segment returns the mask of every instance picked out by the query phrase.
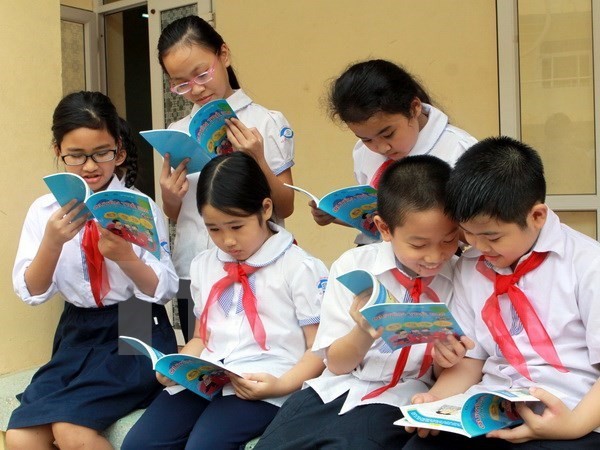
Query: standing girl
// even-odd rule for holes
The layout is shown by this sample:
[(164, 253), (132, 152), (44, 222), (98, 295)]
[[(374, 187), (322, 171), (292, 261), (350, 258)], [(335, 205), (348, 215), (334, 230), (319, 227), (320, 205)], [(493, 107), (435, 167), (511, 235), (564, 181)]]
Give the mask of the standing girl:
[[(169, 128), (187, 131), (192, 117), (203, 105), (212, 100), (226, 99), (239, 118), (228, 122), (228, 137), (235, 149), (245, 152), (254, 157), (268, 181), (271, 193), (275, 221), (282, 226), (282, 220), (293, 213), (294, 190), (285, 187), (283, 183), (292, 183), (291, 169), (294, 155), (293, 132), (284, 116), (279, 112), (269, 110), (253, 102), (240, 87), (231, 64), (230, 50), (220, 35), (207, 22), (196, 16), (187, 16), (173, 22), (163, 30), (158, 43), (158, 55), (160, 64), (170, 80), (172, 92), (185, 98), (194, 104), (190, 115), (170, 125)], [(182, 328), (186, 341), (193, 330), (189, 286), (191, 260), (201, 251), (214, 246), (196, 210), (195, 194), (199, 173), (187, 174), (184, 162), (172, 172), (166, 156), (160, 181), (164, 210), (167, 216), (176, 223), (176, 233), (172, 258), (181, 281), (178, 302)]]
[[(177, 276), (167, 253), (163, 251), (160, 260), (84, 217), (76, 218), (84, 205), (71, 202), (61, 208), (51, 193), (37, 199), (29, 209), (22, 232), (13, 272), (14, 291), (28, 304), (38, 305), (60, 293), (66, 304), (55, 334), (51, 361), (40, 368), (21, 397), (21, 404), (11, 416), (6, 437), (10, 449), (53, 449), (55, 444), (62, 449), (81, 448), (110, 449), (112, 445), (99, 433), (134, 409), (146, 406), (160, 389), (147, 357), (118, 354), (118, 334), (123, 302), (139, 311), (148, 302), (147, 316), (137, 318), (138, 326), (150, 332), (153, 345), (165, 352), (176, 351), (175, 337), (163, 305), (173, 296), (177, 288)], [(127, 127), (108, 97), (98, 92), (76, 92), (63, 98), (54, 111), (52, 128), (54, 153), (64, 162), (66, 171), (82, 176), (93, 191), (130, 189), (135, 179), (136, 153)], [(166, 224), (158, 207), (151, 201), (161, 242), (168, 239)], [(90, 253), (96, 253), (96, 258), (87, 260)], [(94, 267), (104, 268), (95, 272)], [(134, 308), (138, 301), (141, 308)]]
[(197, 318), (194, 336), (180, 352), (223, 362), (242, 377), (231, 375), (231, 383), (226, 385), (221, 394), (208, 401), (188, 390), (183, 390), (173, 395), (166, 391), (160, 394), (128, 434), (122, 449), (236, 449), (245, 442), (261, 434), (272, 419), (287, 396), (301, 387), (303, 381), (319, 375), (324, 368), (322, 360), (310, 351), (319, 321), (321, 300), (326, 282), (327, 270), (321, 261), (310, 256), (294, 244), (290, 233), (272, 222), (273, 204), (267, 179), (256, 161), (245, 153), (236, 152), (214, 158), (205, 167), (199, 177), (197, 196), (198, 210), (216, 247), (203, 252), (194, 258), (191, 267), (191, 289)]
[[(329, 96), (329, 108), (332, 119), (339, 118), (359, 139), (353, 150), (354, 174), (358, 184), (369, 184), (376, 187), (383, 172), (391, 162), (412, 155), (430, 154), (443, 160), (453, 166), (458, 157), (477, 140), (466, 132), (449, 124), (447, 115), (433, 106), (427, 93), (415, 78), (404, 69), (387, 60), (368, 60), (350, 66), (332, 85)], [(332, 223), (346, 225), (320, 209), (311, 200), (313, 218), (320, 226)], [(354, 240), (358, 244), (366, 244), (374, 241), (363, 233)]]

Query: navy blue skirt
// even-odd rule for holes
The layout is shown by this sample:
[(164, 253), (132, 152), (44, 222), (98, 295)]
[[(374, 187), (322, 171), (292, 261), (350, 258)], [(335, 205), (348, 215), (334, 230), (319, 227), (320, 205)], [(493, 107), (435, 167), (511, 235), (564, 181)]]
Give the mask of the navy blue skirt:
[(146, 407), (160, 391), (162, 386), (157, 382), (149, 358), (119, 349), (118, 334), (128, 334), (139, 338), (165, 353), (177, 353), (176, 339), (164, 306), (153, 304), (133, 298), (125, 302), (101, 308), (82, 308), (66, 303), (56, 331), (51, 360), (35, 373), (30, 384), (20, 396), (21, 405), (13, 411), (7, 429), (20, 428), (62, 422), (66, 422), (102, 431), (109, 427), (112, 423), (136, 409)]

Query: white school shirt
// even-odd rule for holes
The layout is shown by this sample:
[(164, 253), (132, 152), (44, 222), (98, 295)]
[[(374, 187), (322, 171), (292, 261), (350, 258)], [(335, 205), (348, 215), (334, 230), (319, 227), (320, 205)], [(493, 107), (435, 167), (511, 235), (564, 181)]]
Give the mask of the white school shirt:
[[(389, 383), (401, 350), (393, 352), (380, 337), (373, 344), (358, 367), (348, 374), (336, 375), (326, 368), (322, 375), (305, 383), (316, 391), (324, 403), (330, 402), (348, 391), (348, 396), (339, 414), (343, 414), (357, 406), (373, 403), (380, 403), (396, 406), (410, 404), (411, 397), (416, 393), (427, 392), (433, 382), (431, 369), (421, 378), (417, 379), (427, 344), (412, 345), (401, 381), (393, 388), (389, 389), (375, 398), (362, 401), (361, 398), (372, 391)], [(371, 272), (398, 301), (411, 302), (410, 294), (394, 277), (390, 270), (397, 268), (396, 258), (390, 242), (383, 242), (350, 249), (332, 264), (328, 285), (323, 301), (320, 324), (312, 350), (323, 357), (326, 363), (326, 351), (333, 342), (349, 333), (357, 325), (348, 312), (355, 296), (338, 281), (337, 277), (353, 270), (362, 269)], [(441, 301), (446, 303), (450, 302), (452, 295), (452, 260), (446, 264), (430, 285)]]
[[(293, 132), (285, 117), (280, 112), (269, 110), (253, 102), (240, 88), (226, 99), (242, 123), (249, 128), (255, 127), (263, 137), (265, 159), (274, 174), (278, 175), (294, 165), (294, 145)], [(190, 279), (190, 264), (192, 260), (200, 251), (214, 247), (198, 211), (196, 201), (196, 195), (199, 173), (188, 174), (189, 189), (183, 199), (176, 226), (176, 234), (174, 242), (172, 256), (175, 267), (181, 279)], [(191, 118), (200, 108), (195, 104), (189, 116), (170, 124), (169, 128), (189, 132), (189, 125)]]
[[(472, 248), (463, 253), (457, 265), (454, 279), (455, 295), (452, 310), (466, 335), (475, 341), (477, 347), (467, 352), (467, 356), (485, 361), (482, 381), (469, 391), (475, 391), (488, 388), (528, 387), (537, 383), (547, 386), (565, 394), (564, 402), (570, 408), (574, 408), (600, 376), (600, 332), (600, 243), (560, 223), (558, 216), (548, 208), (548, 217), (533, 248), (537, 252), (549, 252), (547, 258), (537, 269), (524, 275), (517, 285), (527, 296), (553, 342), (560, 359), (569, 372), (564, 374), (548, 364), (533, 348), (506, 294), (499, 297), (503, 319), (515, 342), (525, 359), (533, 381), (528, 380), (506, 361), (481, 318), (481, 310), (493, 290), (493, 282), (477, 272), (476, 264), (481, 253)], [(511, 269), (494, 269), (501, 274), (511, 274)]]
[[(27, 304), (36, 305), (43, 303), (59, 292), (67, 302), (79, 307), (88, 308), (97, 308), (91, 289), (85, 256), (81, 246), (84, 228), (74, 238), (64, 244), (48, 290), (40, 295), (31, 295), (26, 285), (24, 273), (37, 253), (43, 237), (46, 225), (51, 215), (60, 208), (53, 194), (47, 194), (36, 199), (29, 209), (23, 226), (13, 271), (13, 285), (15, 293)], [(160, 261), (150, 253), (134, 244), (133, 249), (143, 262), (152, 268), (159, 280), (154, 297), (149, 296), (140, 291), (130, 278), (126, 276), (116, 263), (105, 257), (105, 261), (111, 289), (103, 300), (105, 306), (127, 300), (134, 295), (142, 300), (165, 305), (176, 294), (178, 287), (178, 278), (168, 252), (168, 231), (163, 213), (154, 202), (150, 200), (151, 208), (156, 220), (157, 230), (162, 249)], [(114, 176), (106, 190), (135, 190), (126, 188), (123, 181)]]
[[(458, 158), (470, 147), (478, 141), (465, 131), (448, 123), (448, 116), (440, 110), (423, 102), (423, 113), (428, 116), (428, 120), (424, 128), (420, 130), (416, 143), (407, 156), (422, 155), (427, 154), (438, 157), (453, 166)], [(354, 175), (358, 184), (369, 184), (380, 166), (387, 160), (385, 156), (370, 150), (362, 141), (358, 140), (353, 150), (354, 170)], [(355, 239), (355, 244), (365, 244), (377, 241), (361, 233)]]
[[(202, 352), (201, 357), (222, 361), (237, 373), (250, 373), (265, 372), (278, 377), (291, 369), (307, 351), (302, 326), (319, 323), (321, 302), (327, 281), (328, 270), (320, 260), (311, 256), (294, 244), (292, 235), (281, 226), (268, 222), (275, 233), (244, 263), (261, 268), (247, 277), (257, 299), (257, 310), (265, 330), (267, 350), (263, 350), (255, 340), (242, 306), (242, 287), (239, 282), (227, 289), (209, 311), (207, 323), (210, 334), (207, 348)], [(223, 262), (236, 262), (231, 256), (215, 247), (198, 254), (191, 263), (191, 291), (195, 306), (194, 314), (198, 318), (203, 310), (213, 285), (227, 274), (223, 268)], [(280, 407), (287, 396), (264, 400)], [(232, 395), (234, 391), (231, 385), (226, 385), (222, 395)]]

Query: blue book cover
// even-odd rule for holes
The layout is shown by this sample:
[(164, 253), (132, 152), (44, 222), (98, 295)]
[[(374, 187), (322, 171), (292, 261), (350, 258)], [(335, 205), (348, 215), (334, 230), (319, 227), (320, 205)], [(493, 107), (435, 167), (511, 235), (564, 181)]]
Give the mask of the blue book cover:
[(208, 400), (210, 400), (222, 390), (223, 386), (230, 382), (228, 372), (232, 372), (223, 365), (217, 362), (205, 360), (195, 356), (179, 353), (166, 355), (136, 338), (125, 336), (120, 336), (121, 341), (125, 342), (130, 345), (142, 354), (150, 358), (155, 371), (174, 381), (184, 387)]
[(225, 119), (237, 117), (228, 102), (222, 98), (207, 103), (195, 113), (186, 132), (180, 130), (166, 129), (141, 131), (140, 135), (150, 143), (163, 157), (168, 152), (171, 157), (171, 165), (174, 169), (186, 158), (190, 159), (187, 166), (188, 173), (199, 172), (215, 156), (232, 152), (233, 148), (227, 137), (227, 130)]
[(330, 192), (320, 199), (306, 190), (296, 186), (285, 184), (289, 187), (310, 197), (315, 203), (317, 207), (347, 224), (357, 229), (368, 236), (374, 239), (380, 239), (380, 234), (374, 222), (373, 218), (377, 213), (377, 190), (368, 185), (359, 185), (342, 188)]
[(458, 336), (465, 335), (445, 304), (432, 302), (426, 303), (399, 303), (371, 273), (363, 270), (354, 270), (336, 278), (353, 293), (357, 295), (366, 290), (372, 290), (370, 298), (360, 312), (375, 330), (383, 326), (382, 338), (392, 350), (416, 344), (432, 342), (445, 339), (449, 333)]
[(158, 259), (160, 259), (161, 247), (154, 217), (152, 211), (149, 197), (143, 194), (129, 191), (109, 190), (93, 193), (83, 178), (76, 174), (64, 172), (43, 177), (45, 182), (61, 206), (63, 206), (73, 199), (77, 199), (78, 203), (84, 202), (86, 207), (77, 217), (88, 212), (96, 219), (101, 226), (120, 236), (124, 239), (149, 251)]

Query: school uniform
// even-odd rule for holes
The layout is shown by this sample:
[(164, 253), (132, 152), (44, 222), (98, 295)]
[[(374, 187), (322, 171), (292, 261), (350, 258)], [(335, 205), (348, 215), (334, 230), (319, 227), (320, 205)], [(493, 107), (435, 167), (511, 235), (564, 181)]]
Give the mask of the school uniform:
[[(306, 381), (304, 390), (296, 393), (285, 403), (280, 412), (261, 438), (258, 448), (319, 448), (327, 444), (341, 448), (348, 445), (354, 448), (386, 448), (390, 446), (399, 447), (400, 441), (408, 439), (402, 427), (392, 426), (393, 421), (402, 417), (398, 406), (409, 403), (414, 394), (427, 391), (433, 382), (431, 369), (418, 379), (426, 347), (425, 343), (411, 346), (408, 360), (399, 383), (374, 398), (362, 400), (365, 395), (388, 384), (391, 380), (400, 352), (391, 350), (383, 340), (379, 337), (367, 352), (362, 362), (351, 373), (336, 375), (326, 368), (320, 377)], [(411, 302), (410, 294), (395, 278), (391, 271), (399, 267), (390, 242), (382, 242), (352, 249), (346, 252), (332, 265), (328, 286), (323, 301), (320, 324), (312, 350), (326, 359), (326, 351), (335, 341), (349, 333), (357, 325), (348, 312), (355, 296), (337, 280), (338, 276), (357, 269), (369, 270), (398, 301)], [(449, 302), (452, 296), (452, 262), (448, 262), (429, 285), (442, 302)]]
[[(263, 138), (265, 160), (275, 175), (280, 174), (294, 165), (294, 146), (293, 131), (285, 117), (280, 112), (269, 110), (253, 102), (242, 89), (237, 89), (230, 97), (226, 99), (242, 123), (250, 128), (255, 127), (260, 133)], [(172, 256), (177, 273), (181, 280), (181, 290), (177, 297), (181, 299), (190, 299), (189, 293), (190, 265), (193, 258), (199, 253), (214, 246), (210, 238), (202, 220), (198, 213), (196, 202), (196, 195), (199, 173), (187, 175), (189, 189), (183, 198), (181, 207), (177, 220)], [(168, 128), (188, 132), (190, 122), (193, 115), (201, 108), (195, 104), (190, 114), (184, 118), (171, 124)], [(179, 309), (185, 318), (185, 312), (189, 310), (182, 307), (185, 302), (181, 302)], [(189, 317), (188, 323), (193, 327), (193, 318)], [(283, 226), (283, 220), (276, 220), (279, 224)], [(182, 323), (184, 330), (186, 323)]]
[[(423, 102), (422, 109), (424, 114), (428, 116), (428, 120), (425, 126), (420, 130), (416, 143), (407, 156), (422, 155), (427, 154), (438, 157), (453, 166), (458, 158), (470, 147), (478, 141), (465, 131), (448, 123), (448, 117), (443, 111)], [(385, 156), (369, 150), (362, 141), (358, 140), (353, 150), (354, 175), (358, 184), (370, 184), (379, 167), (388, 160)], [(355, 240), (355, 244), (365, 244), (377, 241), (361, 233)]]
[[(244, 264), (261, 268), (248, 276), (250, 285), (257, 298), (257, 311), (266, 333), (266, 350), (262, 349), (256, 341), (242, 305), (242, 286), (237, 282), (226, 289), (208, 312), (208, 327), (209, 337), (206, 348), (200, 356), (221, 361), (237, 373), (256, 373), (265, 372), (278, 377), (290, 370), (306, 352), (306, 345), (302, 327), (319, 323), (321, 301), (327, 278), (327, 269), (321, 261), (309, 255), (294, 244), (292, 235), (282, 227), (268, 222), (275, 233)], [(233, 387), (229, 384), (223, 388), (222, 394), (209, 402), (185, 390), (171, 396), (166, 391), (151, 405), (126, 438), (123, 449), (152, 448), (201, 448), (226, 448), (227, 443), (237, 445), (261, 434), (288, 396), (269, 398), (259, 401), (247, 401), (235, 397)], [(196, 255), (191, 265), (191, 290), (195, 304), (194, 313), (198, 317), (203, 311), (213, 285), (225, 276), (224, 263), (237, 261), (216, 247)], [(186, 411), (170, 420), (168, 411), (172, 410), (173, 404)]]
[[(481, 310), (495, 288), (493, 282), (477, 271), (476, 266), (481, 253), (472, 247), (463, 254), (455, 271), (455, 299), (451, 309), (466, 335), (476, 342), (475, 348), (467, 352), (468, 357), (485, 361), (482, 381), (467, 391), (474, 392), (484, 389), (499, 389), (513, 387), (546, 386), (564, 394), (563, 402), (572, 410), (580, 402), (600, 376), (600, 337), (598, 333), (600, 326), (600, 243), (560, 223), (559, 217), (548, 209), (548, 217), (532, 250), (536, 252), (550, 252), (542, 264), (534, 270), (522, 276), (516, 285), (526, 295), (550, 337), (562, 364), (569, 371), (564, 373), (551, 366), (533, 348), (521, 322), (505, 293), (499, 297), (502, 318), (515, 343), (525, 359), (531, 380), (526, 378), (506, 360), (482, 319)], [(600, 444), (600, 433), (593, 433), (576, 441), (532, 441), (546, 448), (597, 448)], [(496, 273), (504, 275), (513, 273), (510, 268), (498, 269), (488, 264)], [(409, 448), (435, 448), (415, 440)], [(445, 439), (439, 439), (440, 448), (444, 447)], [(466, 438), (463, 445), (469, 445)], [(528, 253), (520, 261), (528, 258)]]
[[(151, 203), (163, 249), (160, 260), (141, 248), (133, 246), (135, 252), (155, 273), (159, 280), (154, 297), (149, 296), (140, 291), (113, 261), (105, 259), (111, 289), (102, 301), (103, 307), (97, 307), (91, 290), (85, 255), (81, 247), (84, 229), (64, 245), (48, 290), (40, 295), (33, 295), (28, 291), (24, 275), (40, 246), (49, 217), (60, 207), (51, 193), (34, 200), (25, 220), (13, 271), (13, 284), (15, 292), (27, 304), (38, 305), (58, 294), (66, 301), (55, 335), (51, 360), (37, 371), (21, 398), (21, 405), (13, 412), (8, 425), (8, 429), (62, 422), (68, 422), (101, 431), (132, 410), (147, 405), (157, 393), (159, 387), (147, 356), (119, 355), (118, 342), (119, 331), (127, 330), (119, 327), (121, 311), (133, 317), (142, 310), (145, 315), (132, 322), (134, 332), (147, 333), (152, 339), (152, 345), (164, 351), (177, 351), (173, 331), (163, 305), (176, 293), (178, 279), (168, 254), (168, 233), (162, 214), (156, 204)], [(108, 189), (128, 190), (116, 176), (110, 182)]]

